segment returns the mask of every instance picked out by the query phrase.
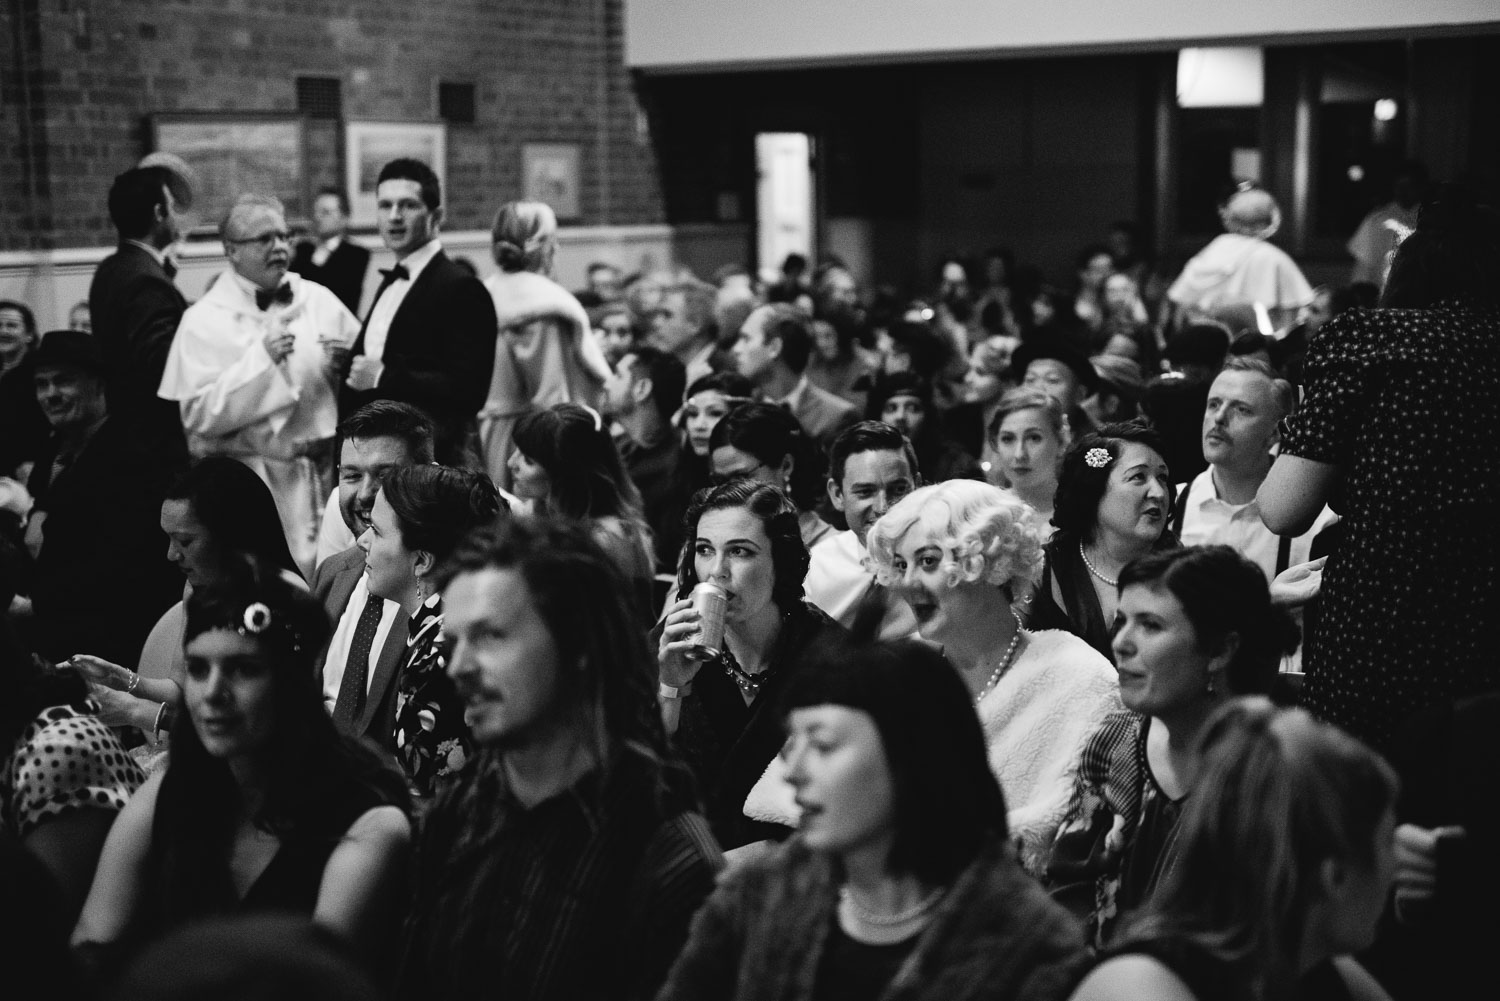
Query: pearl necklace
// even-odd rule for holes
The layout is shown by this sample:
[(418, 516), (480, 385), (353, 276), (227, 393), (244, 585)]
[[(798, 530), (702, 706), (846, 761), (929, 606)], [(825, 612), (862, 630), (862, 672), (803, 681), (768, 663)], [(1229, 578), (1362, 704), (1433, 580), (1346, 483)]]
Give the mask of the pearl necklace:
[(991, 691), (1011, 664), (1022, 636), (1022, 629), (1019, 621), (1012, 612), (1012, 616), (1015, 623), (1015, 631), (1005, 654), (989, 677), (985, 685), (974, 698), (976, 705)]
[(947, 888), (939, 887), (909, 907), (893, 914), (881, 914), (870, 911), (860, 904), (854, 893), (847, 884), (840, 887), (840, 903), (846, 908), (848, 913), (861, 924), (877, 930), (885, 931), (915, 922), (917, 919), (925, 917), (938, 903)]
[(1113, 579), (1104, 575), (1093, 565), (1087, 556), (1082, 541), (1079, 541), (1079, 554), (1089, 572), (1100, 581), (1111, 587), (1118, 587), (1118, 578)]

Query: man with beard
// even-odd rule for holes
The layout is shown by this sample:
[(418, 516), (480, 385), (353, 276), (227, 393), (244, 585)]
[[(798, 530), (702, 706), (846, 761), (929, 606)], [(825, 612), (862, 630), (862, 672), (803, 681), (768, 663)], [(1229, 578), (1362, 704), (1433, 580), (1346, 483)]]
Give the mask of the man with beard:
[(230, 269), (218, 276), (203, 298), (186, 311), (168, 356), (159, 396), (179, 403), (190, 455), (231, 455), (256, 471), (272, 490), (291, 552), (305, 575), (311, 573), (331, 440), (337, 423), (337, 389), (341, 375), (340, 359), (359, 332), (358, 321), (330, 290), (288, 272), (291, 251), (283, 207), (273, 198), (246, 194), (231, 209), (220, 228)]

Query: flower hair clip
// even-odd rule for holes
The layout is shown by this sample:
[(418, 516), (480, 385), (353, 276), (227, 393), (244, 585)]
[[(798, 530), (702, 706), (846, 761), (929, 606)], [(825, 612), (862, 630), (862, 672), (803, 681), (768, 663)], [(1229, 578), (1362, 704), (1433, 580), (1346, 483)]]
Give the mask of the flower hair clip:
[(246, 607), (242, 615), (240, 625), (234, 630), (242, 636), (266, 638), (267, 631), (279, 627), (289, 641), (293, 652), (300, 652), (302, 647), (301, 640), (289, 622), (283, 620), (279, 623), (269, 607), (264, 602), (253, 602)]
[(1087, 466), (1094, 469), (1102, 469), (1109, 465), (1113, 458), (1108, 449), (1101, 447), (1090, 448), (1085, 454), (1084, 459)]
[(240, 632), (256, 635), (263, 633), (273, 622), (272, 614), (268, 606), (261, 602), (254, 602), (245, 608), (242, 618), (242, 627)]

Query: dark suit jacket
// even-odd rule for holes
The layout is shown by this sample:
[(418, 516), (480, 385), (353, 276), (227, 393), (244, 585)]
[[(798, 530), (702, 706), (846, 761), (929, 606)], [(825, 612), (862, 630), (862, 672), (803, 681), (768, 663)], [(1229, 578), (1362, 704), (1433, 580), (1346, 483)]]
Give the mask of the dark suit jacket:
[(46, 658), (56, 661), (78, 653), (89, 653), (134, 669), (147, 636), (161, 614), (182, 596), (182, 575), (166, 560), (167, 540), (159, 525), (164, 473), (126, 427), (109, 417), (75, 459), (51, 481), (56, 448), (50, 440), (36, 459), (28, 485), (45, 517), (42, 547), (31, 576), (36, 647)]
[(101, 262), (93, 277), (89, 297), (93, 329), (108, 365), (107, 384), (110, 414), (149, 447), (173, 461), (185, 462), (187, 453), (178, 404), (157, 397), (169, 350), (187, 302), (155, 258), (137, 245), (122, 243), (116, 252)]
[[(353, 721), (350, 736), (371, 738), (383, 747), (393, 750), (396, 681), (407, 649), (409, 618), (404, 611), (398, 611), (381, 650), (363, 709)], [(364, 572), (364, 553), (357, 547), (352, 547), (326, 559), (315, 571), (311, 584), (314, 595), (321, 600), (335, 628), (347, 609), (356, 584)], [(358, 615), (363, 609), (352, 609), (351, 614)]]
[[(366, 393), (345, 390), (340, 412), (346, 414), (375, 399), (393, 399), (420, 407), (437, 422), (440, 458), (453, 455), (487, 397), (493, 371), (498, 327), (493, 301), (482, 283), (439, 252), (419, 274), (391, 322), (383, 353), (384, 370), (377, 388)], [(352, 353), (364, 354), (365, 333), (362, 328)]]
[(313, 243), (302, 243), (297, 246), (289, 270), (330, 289), (349, 310), (357, 316), (366, 275), (371, 257), (370, 250), (345, 238), (320, 268), (311, 261), (316, 247)]

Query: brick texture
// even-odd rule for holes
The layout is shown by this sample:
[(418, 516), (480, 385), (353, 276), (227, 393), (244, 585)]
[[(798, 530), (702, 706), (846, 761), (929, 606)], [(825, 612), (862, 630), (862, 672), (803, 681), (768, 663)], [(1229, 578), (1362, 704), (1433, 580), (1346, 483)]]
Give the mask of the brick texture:
[[(339, 76), (346, 118), (437, 122), (437, 81), (473, 82), (477, 90), (477, 124), (449, 126), (447, 139), (448, 229), (487, 228), (498, 205), (520, 195), (521, 147), (526, 142), (573, 142), (581, 146), (581, 224), (616, 225), (663, 221), (661, 186), (649, 138), (636, 126), (641, 113), (631, 75), (623, 65), (622, 0), (447, 0), (426, 4), (397, 0), (120, 0), (107, 4), (76, 0), (13, 0), (0, 16), (7, 51), (0, 68), (0, 250), (103, 245), (114, 241), (104, 201), (111, 179), (150, 149), (150, 114), (160, 112), (295, 111), (297, 75)], [(307, 164), (310, 188), (343, 182), (341, 123), (311, 120), (307, 125)]]

